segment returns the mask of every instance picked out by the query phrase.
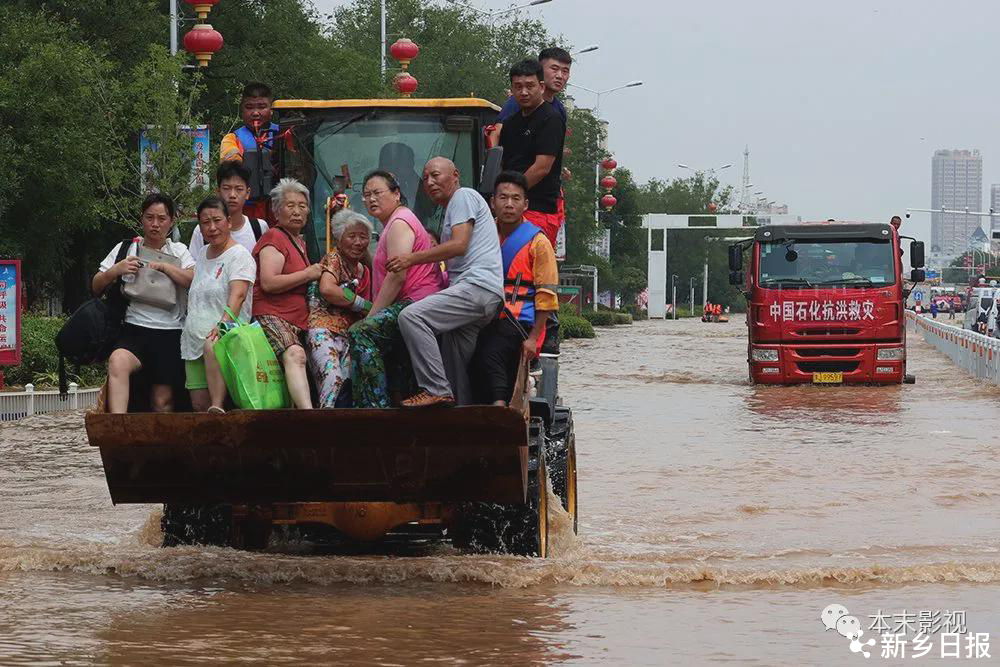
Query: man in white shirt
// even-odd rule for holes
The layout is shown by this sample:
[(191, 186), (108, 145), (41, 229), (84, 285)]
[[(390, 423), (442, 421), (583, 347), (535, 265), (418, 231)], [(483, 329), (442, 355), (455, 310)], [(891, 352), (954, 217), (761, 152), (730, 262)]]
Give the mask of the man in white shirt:
[[(250, 193), (250, 172), (238, 161), (228, 161), (220, 164), (216, 173), (219, 197), (226, 203), (231, 229), (231, 235), (234, 240), (251, 252), (262, 234), (268, 230), (268, 223), (262, 219), (249, 219), (242, 211)], [(204, 240), (199, 226), (195, 225), (189, 248), (191, 255), (196, 258), (204, 247)]]

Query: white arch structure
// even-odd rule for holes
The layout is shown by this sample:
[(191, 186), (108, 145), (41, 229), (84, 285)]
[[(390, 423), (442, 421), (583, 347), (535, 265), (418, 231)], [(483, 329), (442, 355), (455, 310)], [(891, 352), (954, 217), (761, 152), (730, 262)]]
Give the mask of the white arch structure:
[(741, 214), (725, 215), (691, 214), (648, 214), (643, 217), (642, 226), (647, 229), (648, 277), (648, 317), (662, 319), (666, 317), (667, 290), (667, 229), (689, 229), (693, 231), (709, 232), (713, 229), (752, 228), (769, 224), (786, 224), (800, 222), (802, 218), (791, 214), (747, 216)]

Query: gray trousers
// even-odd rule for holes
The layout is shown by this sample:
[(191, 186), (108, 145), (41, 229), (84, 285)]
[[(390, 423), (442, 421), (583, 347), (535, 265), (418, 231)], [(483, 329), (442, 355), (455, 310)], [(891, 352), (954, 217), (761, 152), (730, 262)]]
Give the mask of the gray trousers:
[[(468, 405), (472, 400), (467, 366), (475, 350), (478, 332), (497, 315), (502, 302), (502, 297), (481, 287), (465, 283), (459, 283), (415, 302), (401, 311), (398, 322), (399, 328), (407, 346), (418, 385), (434, 396), (453, 396), (459, 405)], [(441, 339), (439, 348), (438, 335)]]

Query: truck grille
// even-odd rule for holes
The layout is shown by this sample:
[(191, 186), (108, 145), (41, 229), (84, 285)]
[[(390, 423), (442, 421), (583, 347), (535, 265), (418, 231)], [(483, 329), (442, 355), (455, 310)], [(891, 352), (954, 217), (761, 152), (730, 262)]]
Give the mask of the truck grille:
[(829, 372), (840, 372), (849, 373), (855, 371), (860, 365), (860, 361), (810, 361), (806, 362), (795, 362), (800, 371), (806, 373)]
[(801, 357), (853, 357), (857, 356), (859, 352), (858, 348), (818, 348), (804, 347), (802, 348), (795, 348), (795, 354)]
[(860, 333), (860, 328), (851, 328), (841, 327), (837, 328), (831, 327), (818, 328), (802, 329), (791, 332), (795, 335), (802, 336), (835, 336), (856, 335)]

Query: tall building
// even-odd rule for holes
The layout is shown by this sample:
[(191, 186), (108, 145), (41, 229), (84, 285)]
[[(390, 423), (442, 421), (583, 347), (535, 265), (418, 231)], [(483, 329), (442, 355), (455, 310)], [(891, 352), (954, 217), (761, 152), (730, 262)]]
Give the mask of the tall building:
[(994, 247), (994, 253), (1000, 249), (996, 247), (1000, 244), (1000, 184), (992, 184), (990, 192), (990, 211), (998, 214), (996, 215), (991, 215), (990, 219), (991, 241)]
[[(982, 159), (979, 150), (936, 150), (932, 159), (932, 181), (931, 208), (979, 211), (982, 204)], [(951, 259), (969, 250), (971, 236), (980, 225), (980, 217), (962, 214), (934, 212), (931, 218), (931, 251)]]

